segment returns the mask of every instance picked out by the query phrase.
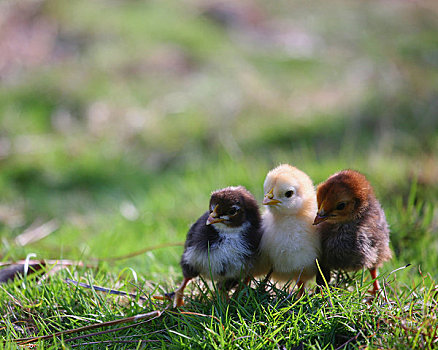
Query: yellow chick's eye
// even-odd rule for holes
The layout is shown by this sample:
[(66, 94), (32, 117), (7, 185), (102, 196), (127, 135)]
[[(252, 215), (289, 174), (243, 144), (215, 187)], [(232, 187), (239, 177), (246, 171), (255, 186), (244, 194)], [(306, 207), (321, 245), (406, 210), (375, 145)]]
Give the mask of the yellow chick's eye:
[(294, 193), (294, 191), (290, 190), (289, 190), (285, 192), (285, 197), (290, 198)]

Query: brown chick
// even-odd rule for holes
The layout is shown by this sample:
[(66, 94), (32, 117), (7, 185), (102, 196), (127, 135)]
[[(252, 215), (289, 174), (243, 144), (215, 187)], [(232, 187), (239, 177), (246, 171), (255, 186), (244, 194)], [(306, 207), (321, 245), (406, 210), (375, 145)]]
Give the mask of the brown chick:
[[(320, 235), (322, 248), (321, 265), (324, 276), (328, 282), (330, 278), (330, 270), (356, 271), (365, 268), (369, 270), (374, 281), (372, 294), (375, 294), (379, 288), (377, 277), (377, 269), (386, 261), (391, 259), (392, 255), (389, 246), (389, 229), (384, 212), (379, 202), (376, 198), (372, 187), (364, 175), (354, 170), (344, 170), (331, 176), (317, 187), (318, 212), (314, 220), (314, 225), (318, 225), (318, 231)], [(322, 276), (318, 275), (317, 280), (318, 285), (323, 283)]]
[(303, 172), (289, 164), (283, 164), (268, 172), (264, 184), (264, 197), (263, 204), (267, 206), (267, 210), (262, 214), (262, 222), (263, 234), (260, 244), (260, 257), (253, 271), (254, 275), (266, 274), (272, 268), (272, 278), (279, 281), (297, 280), (297, 284), (299, 288), (299, 296), (304, 292), (304, 283), (316, 275), (317, 269), (315, 261), (320, 252), (320, 242), (314, 226), (312, 225), (314, 216), (317, 210), (316, 195), (312, 180)]
[(174, 306), (178, 307), (183, 305), (183, 291), (190, 280), (200, 275), (205, 278), (217, 281), (220, 292), (225, 292), (234, 287), (242, 279), (248, 279), (248, 272), (252, 268), (261, 237), (261, 221), (257, 202), (252, 194), (242, 186), (228, 187), (211, 193), (209, 208), (191, 227), (187, 234), (184, 251), (180, 263), (184, 279), (180, 287), (175, 293)]

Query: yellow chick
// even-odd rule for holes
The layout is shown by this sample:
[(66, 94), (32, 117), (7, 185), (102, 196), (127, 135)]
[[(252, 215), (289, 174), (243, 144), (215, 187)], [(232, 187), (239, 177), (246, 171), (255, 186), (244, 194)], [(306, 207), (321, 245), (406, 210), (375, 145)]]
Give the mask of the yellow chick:
[(316, 193), (311, 179), (302, 171), (288, 164), (283, 164), (268, 172), (264, 184), (264, 195), (263, 204), (267, 206), (267, 210), (262, 214), (262, 222), (263, 234), (260, 244), (260, 257), (252, 275), (266, 274), (272, 268), (272, 278), (279, 281), (297, 280), (297, 284), (299, 288), (299, 296), (303, 293), (305, 283), (315, 275), (317, 271), (316, 260), (320, 253), (320, 240), (313, 224), (313, 220), (317, 211)]

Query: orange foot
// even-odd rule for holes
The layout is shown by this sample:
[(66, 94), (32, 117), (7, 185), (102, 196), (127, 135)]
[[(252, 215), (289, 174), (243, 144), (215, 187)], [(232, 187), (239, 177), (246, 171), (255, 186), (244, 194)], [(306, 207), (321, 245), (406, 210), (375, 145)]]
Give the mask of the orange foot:
[(180, 307), (184, 305), (183, 296), (184, 290), (187, 285), (191, 279), (192, 278), (189, 278), (185, 277), (182, 283), (178, 289), (175, 292), (167, 293), (163, 296), (154, 296), (155, 299), (162, 300), (167, 300), (172, 301), (173, 299), (173, 305), (176, 309), (176, 307)]
[(176, 293), (173, 302), (173, 307), (176, 308), (182, 307), (184, 304), (183, 295), (179, 293)]
[(165, 301), (172, 301), (174, 299), (175, 293), (176, 292), (173, 292), (169, 293), (165, 293), (163, 297), (163, 295), (155, 295), (154, 294), (153, 299)]

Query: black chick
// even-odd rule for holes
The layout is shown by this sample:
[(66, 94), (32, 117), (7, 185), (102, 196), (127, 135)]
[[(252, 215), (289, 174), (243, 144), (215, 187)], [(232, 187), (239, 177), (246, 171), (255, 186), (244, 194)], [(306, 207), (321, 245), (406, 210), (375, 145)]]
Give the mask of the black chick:
[(205, 278), (218, 282), (218, 288), (222, 291), (227, 291), (236, 286), (241, 279), (247, 279), (258, 249), (262, 234), (259, 210), (257, 202), (252, 194), (242, 186), (237, 187), (229, 187), (216, 191), (211, 194), (209, 209), (193, 224), (188, 232), (183, 253), (180, 264), (182, 268), (184, 279), (179, 289), (175, 292), (174, 303), (175, 308), (183, 305), (183, 291), (190, 280), (200, 275)]

